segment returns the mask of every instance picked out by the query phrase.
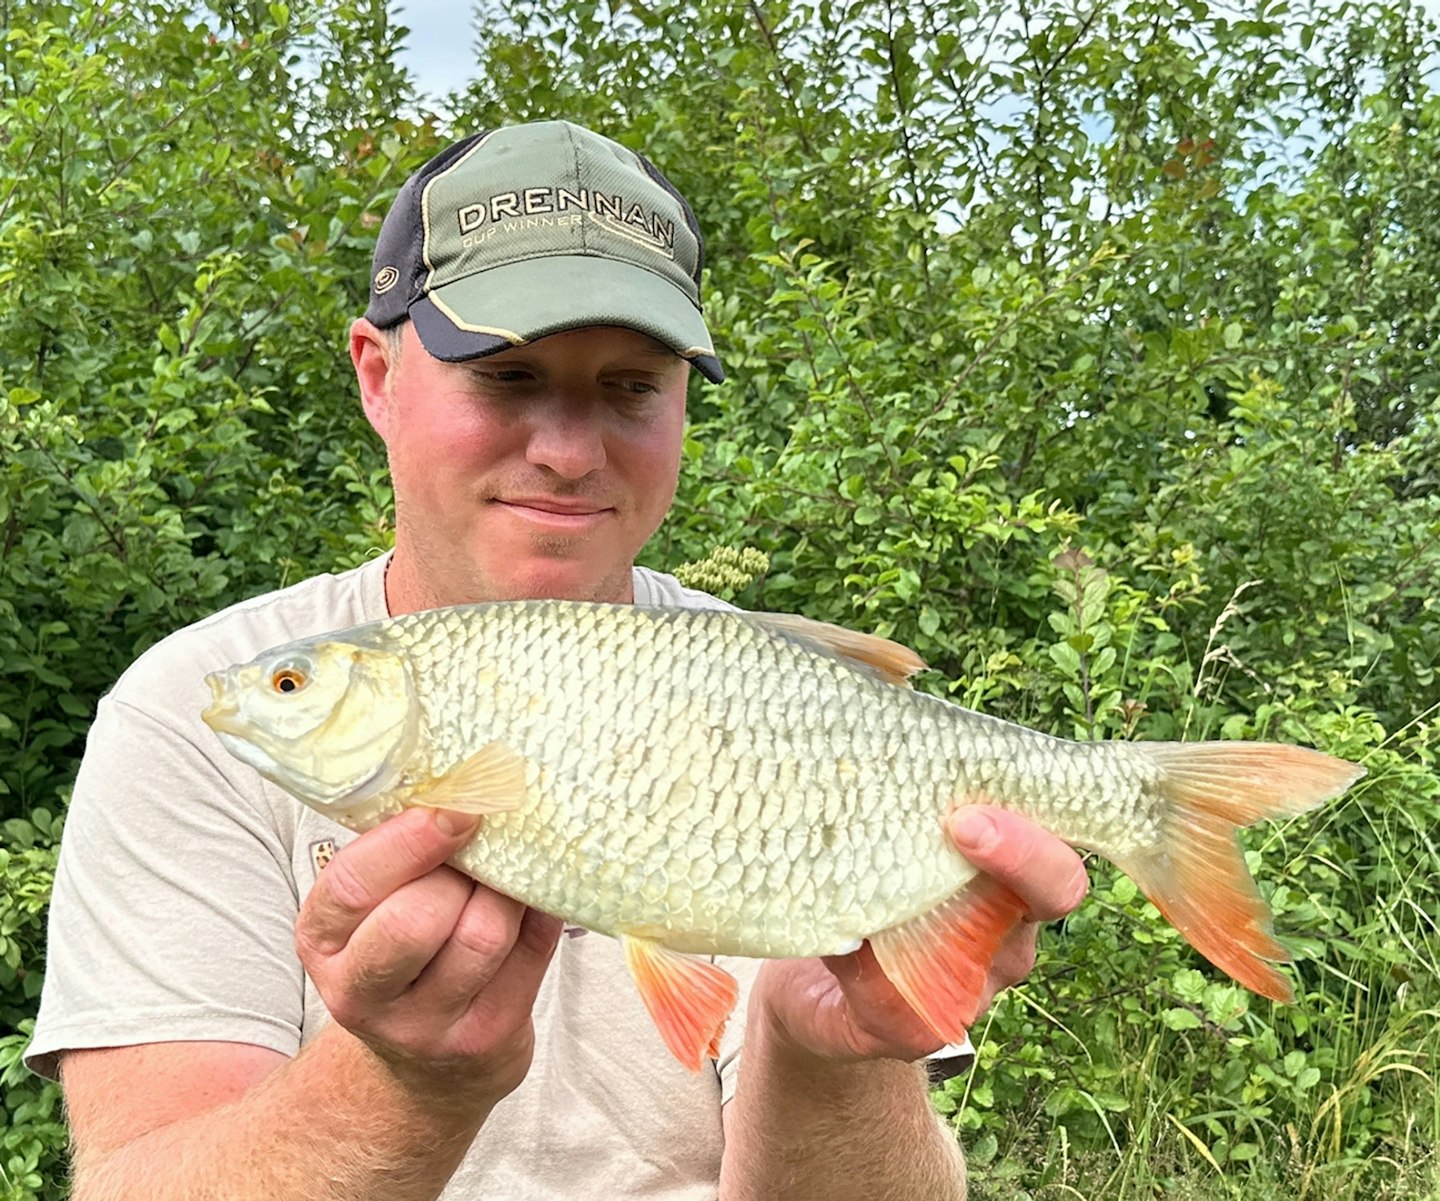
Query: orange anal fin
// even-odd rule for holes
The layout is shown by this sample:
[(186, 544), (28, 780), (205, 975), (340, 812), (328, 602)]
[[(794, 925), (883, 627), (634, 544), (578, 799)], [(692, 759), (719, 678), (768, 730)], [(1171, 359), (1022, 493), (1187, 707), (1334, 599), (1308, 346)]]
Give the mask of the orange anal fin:
[(693, 1071), (700, 1071), (707, 1056), (714, 1057), (719, 1053), (721, 1035), (738, 998), (738, 986), (732, 976), (709, 961), (678, 953), (651, 939), (624, 935), (620, 937), (628, 965), (645, 1005), (666, 1044), (681, 1064)]
[(1262, 819), (1301, 813), (1344, 791), (1365, 773), (1360, 766), (1304, 748), (1273, 744), (1216, 742), (1195, 744), (1130, 744), (1165, 771), (1158, 787), (1166, 802), (1165, 843), (1141, 855), (1119, 857), (1115, 860), (1194, 948), (1245, 987), (1272, 1000), (1291, 1001), (1294, 994), (1290, 982), (1270, 964), (1290, 957), (1272, 933), (1270, 912), (1247, 869), (1236, 835), (1237, 827)]
[(876, 933), (869, 940), (880, 967), (913, 1009), (946, 1043), (961, 1043), (984, 1003), (989, 966), (1008, 935), (1028, 912), (1025, 904), (1012, 890), (990, 877), (979, 876), (939, 906), (900, 925)]

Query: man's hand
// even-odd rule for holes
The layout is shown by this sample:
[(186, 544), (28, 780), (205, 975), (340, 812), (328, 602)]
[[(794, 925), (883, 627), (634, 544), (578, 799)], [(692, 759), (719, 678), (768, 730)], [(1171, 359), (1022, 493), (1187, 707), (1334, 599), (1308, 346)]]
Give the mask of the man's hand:
[[(853, 1061), (880, 1058), (916, 1060), (938, 1049), (939, 1040), (884, 976), (868, 944), (853, 954), (822, 959), (769, 961), (760, 969), (752, 996), (750, 1020), (770, 1020), (778, 1038), (792, 1050), (826, 1060)], [(990, 807), (963, 807), (951, 815), (946, 826), (957, 847), (971, 863), (1010, 888), (1028, 905), (1028, 919), (1013, 931), (990, 966), (984, 997), (985, 1008), (999, 991), (1022, 980), (1034, 965), (1038, 922), (1059, 919), (1075, 908), (1086, 894), (1087, 877), (1081, 860), (1065, 843), (1017, 815)]]
[(297, 953), (336, 1021), (366, 1043), (402, 1081), (422, 1091), (440, 1081), (481, 1105), (492, 1105), (515, 1088), (529, 1069), (535, 1044), (530, 1012), (563, 924), (487, 888), (444, 864), (474, 834), (475, 822), (449, 813), (413, 809), (383, 823), (343, 849), (321, 873), (300, 911), (296, 934)]

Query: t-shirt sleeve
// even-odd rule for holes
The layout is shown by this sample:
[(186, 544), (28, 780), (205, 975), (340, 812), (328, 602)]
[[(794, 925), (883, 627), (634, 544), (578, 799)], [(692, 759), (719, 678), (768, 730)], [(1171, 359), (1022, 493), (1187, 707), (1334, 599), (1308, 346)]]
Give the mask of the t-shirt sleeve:
[(708, 593), (686, 587), (674, 576), (645, 568), (635, 568), (632, 577), (635, 603), (642, 607), (674, 607), (709, 610), (738, 611), (736, 606)]
[(204, 746), (205, 727), (145, 711), (112, 695), (100, 703), (67, 815), (49, 919), (48, 960), (36, 1033), (26, 1054), (27, 1065), (46, 1077), (57, 1075), (60, 1053), (72, 1049), (188, 1040), (246, 1042), (292, 1055), (298, 1048), (303, 1015), (303, 973), (292, 950), (298, 901), (291, 858), (256, 777), (245, 778), (218, 745)]

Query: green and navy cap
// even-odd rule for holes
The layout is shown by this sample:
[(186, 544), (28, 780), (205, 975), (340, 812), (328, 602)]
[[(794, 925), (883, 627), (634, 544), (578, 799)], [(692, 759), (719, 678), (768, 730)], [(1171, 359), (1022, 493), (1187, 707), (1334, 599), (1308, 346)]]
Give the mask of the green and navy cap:
[(392, 327), (409, 317), (429, 354), (451, 362), (481, 357), (563, 331), (591, 325), (617, 325), (641, 331), (672, 348), (713, 382), (725, 377), (702, 315), (699, 290), (704, 251), (698, 227), (688, 203), (647, 159), (607, 138), (568, 122), (554, 121), (504, 127), (471, 136), (447, 148), (405, 182), (382, 226), (375, 250), (367, 318), (380, 329)]

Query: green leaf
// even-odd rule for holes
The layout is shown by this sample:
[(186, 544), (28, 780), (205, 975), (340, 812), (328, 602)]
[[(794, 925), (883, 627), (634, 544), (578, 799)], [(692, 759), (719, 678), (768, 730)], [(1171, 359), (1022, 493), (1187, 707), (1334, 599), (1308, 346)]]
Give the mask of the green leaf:
[(1080, 673), (1080, 657), (1078, 652), (1067, 642), (1053, 644), (1049, 649), (1049, 654), (1056, 664), (1068, 675), (1078, 677)]
[(1202, 1021), (1189, 1009), (1171, 1008), (1164, 1011), (1161, 1015), (1161, 1020), (1166, 1027), (1173, 1031), (1182, 1031), (1196, 1029), (1202, 1027)]

